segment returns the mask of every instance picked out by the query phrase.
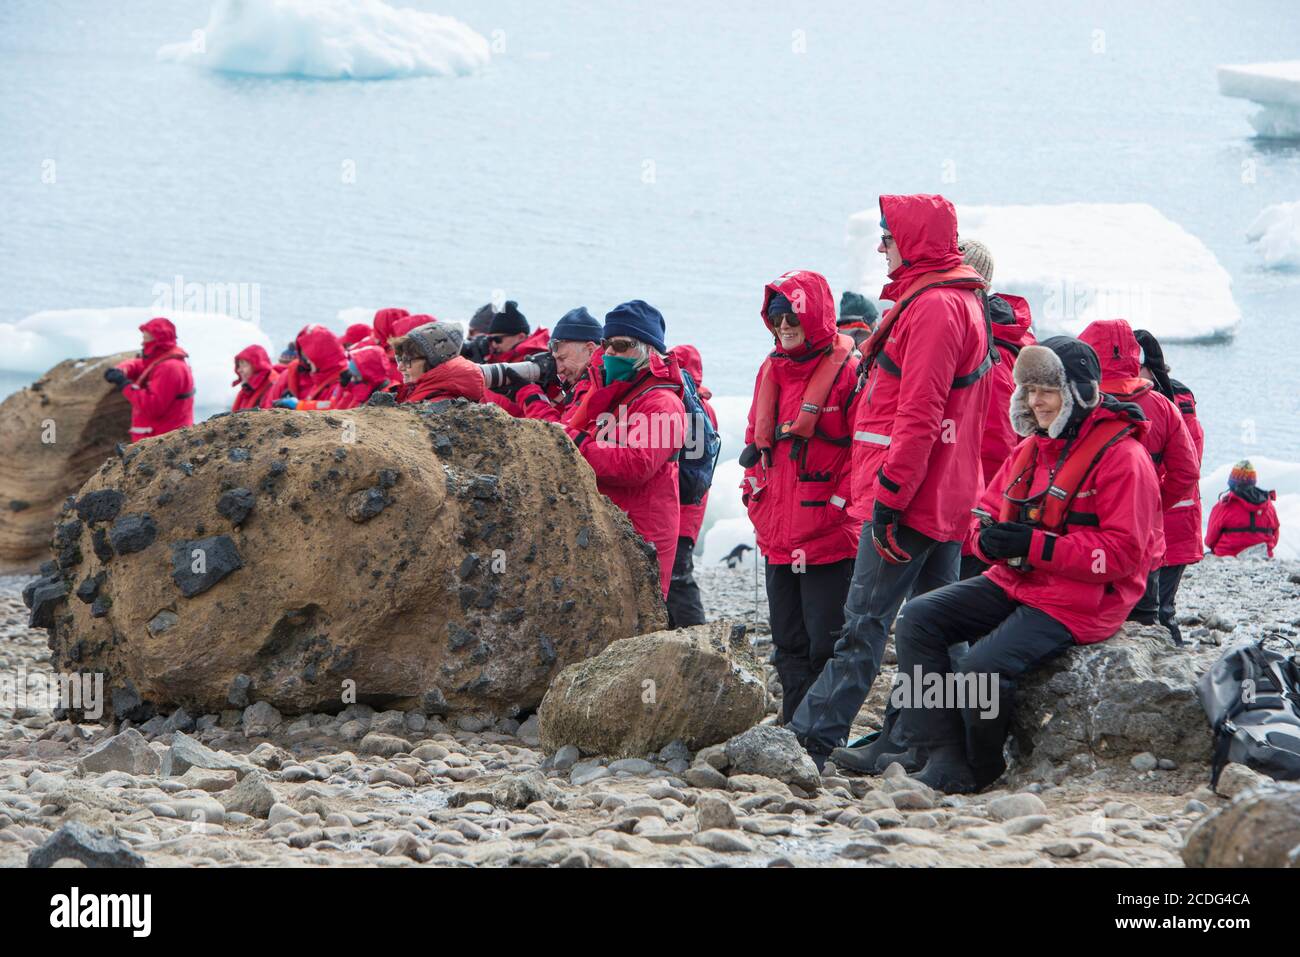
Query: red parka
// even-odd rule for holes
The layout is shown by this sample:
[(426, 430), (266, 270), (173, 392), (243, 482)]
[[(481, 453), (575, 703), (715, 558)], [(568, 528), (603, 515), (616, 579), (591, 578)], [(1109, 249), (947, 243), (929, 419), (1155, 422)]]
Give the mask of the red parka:
[[(1197, 563), (1202, 559), (1204, 550), (1202, 535), (1202, 508), (1198, 485), (1192, 494), (1164, 512), (1164, 525), (1166, 541), (1165, 565), (1184, 565)], [(1197, 417), (1195, 396), (1186, 386), (1171, 379), (1175, 402), (1192, 441), (1198, 465), (1198, 473), (1203, 462), (1204, 442), (1204, 430)]]
[(364, 405), (373, 392), (383, 390), (392, 384), (388, 375), (386, 352), (378, 346), (357, 346), (348, 353), (349, 362), (355, 366), (359, 374), (359, 378), (354, 378), (343, 388), (337, 408), (343, 409)]
[(293, 378), (289, 383), (288, 388), (299, 400), (296, 408), (301, 411), (334, 410), (347, 407), (348, 398), (340, 377), (347, 368), (347, 354), (337, 336), (324, 325), (314, 324), (304, 327), (296, 339), (300, 354), (312, 363), (313, 371), (308, 372), (303, 365), (291, 366)]
[[(715, 429), (718, 424), (717, 416), (708, 400), (712, 394), (702, 383), (702, 359), (697, 348), (691, 345), (681, 345), (670, 350), (669, 355), (675, 359), (681, 369), (690, 374), (696, 386), (696, 390), (703, 406)], [(702, 525), (707, 506), (709, 492), (706, 493), (700, 503), (693, 505), (681, 505), (678, 536), (696, 543)]]
[[(822, 404), (813, 434), (809, 439), (785, 438), (772, 445), (770, 458), (746, 469), (742, 489), (760, 552), (773, 564), (827, 564), (856, 556), (862, 524), (849, 513), (853, 485), (851, 440), (854, 409), (851, 399), (856, 384), (857, 361), (851, 353), (840, 367)], [(799, 348), (787, 354), (777, 347), (765, 360), (758, 373), (745, 436), (746, 445), (756, 442), (765, 394), (774, 395), (776, 423), (793, 423), (799, 416), (811, 380), (821, 364), (832, 362), (831, 348), (837, 341), (835, 302), (827, 282), (819, 273), (799, 270), (791, 272), (765, 287), (761, 316), (770, 333), (774, 335), (766, 314), (771, 298), (779, 292), (794, 304), (807, 338)]]
[(414, 383), (405, 384), (398, 392), (398, 401), (404, 403), (450, 399), (463, 397), (475, 402), (483, 401), (486, 391), (483, 373), (478, 365), (461, 356), (456, 356), (423, 373)]
[(240, 360), (249, 362), (254, 371), (247, 382), (243, 382), (237, 377), (233, 385), (238, 385), (239, 389), (232, 407), (232, 411), (241, 411), (251, 409), (262, 409), (270, 407), (270, 392), (275, 380), (275, 373), (268, 354), (261, 345), (250, 345), (235, 356), (236, 366)]
[[(863, 393), (859, 396), (854, 430), (852, 514), (869, 522), (875, 501), (902, 512), (901, 524), (939, 541), (962, 541), (981, 483), (980, 453), (990, 385), (987, 374), (978, 375), (990, 356), (984, 313), (977, 291), (985, 285), (982, 276), (964, 264), (957, 248), (957, 222), (954, 207), (940, 195), (882, 196), (879, 203), (904, 264), (892, 273), (879, 298), (894, 302), (862, 349), (865, 362), (875, 356)], [(917, 292), (938, 280), (944, 285)], [(958, 380), (976, 380), (957, 388)]]
[(153, 340), (143, 346), (141, 357), (131, 359), (118, 365), (130, 381), (122, 390), (132, 409), (130, 433), (132, 442), (166, 433), (192, 424), (195, 389), (193, 376), (184, 351), (178, 347), (174, 324), (166, 318), (155, 317), (142, 324), (139, 329), (150, 334)]
[(1028, 303), (1023, 297), (1006, 294), (989, 296), (989, 311), (994, 341), (1001, 360), (988, 371), (989, 391), (987, 411), (981, 447), (981, 463), (985, 482), (997, 472), (1020, 439), (1012, 427), (1009, 414), (1009, 401), (1015, 388), (1013, 368), (1020, 349), (1037, 341), (1030, 328), (1032, 320)]
[(589, 364), (579, 379), (569, 388), (553, 399), (535, 383), (528, 383), (518, 390), (515, 401), (522, 410), (524, 417), (560, 423), (566, 423), (580, 403), (584, 395), (593, 388), (592, 369), (602, 367), (603, 347), (597, 346), (589, 360)]
[[(1097, 525), (1067, 524), (1063, 534), (1053, 535), (1040, 528), (1034, 530), (1025, 572), (988, 557), (978, 549), (978, 522), (972, 521), (969, 532), (974, 554), (992, 566), (985, 574), (1014, 600), (1041, 610), (1066, 627), (1079, 644), (1095, 643), (1114, 635), (1145, 591), (1152, 556), (1162, 544), (1159, 486), (1153, 463), (1139, 438), (1125, 437), (1106, 449), (1083, 482), (1070, 509), (1097, 515)], [(1000, 514), (1006, 490), (1014, 480), (1014, 453), (988, 484), (979, 507), (995, 517)], [(1094, 409), (1079, 429), (1078, 443), (1097, 423), (1118, 418), (1133, 421), (1140, 436), (1148, 425), (1118, 403), (1105, 403)], [(1057, 463), (1067, 440), (1036, 433), (1022, 443), (1038, 443), (1037, 463)], [(1029, 493), (1036, 496), (1047, 488), (1052, 470), (1039, 464)]]
[[(1141, 348), (1126, 320), (1097, 320), (1083, 330), (1079, 338), (1094, 349), (1100, 361), (1102, 373), (1101, 390), (1121, 401), (1137, 404), (1150, 423), (1142, 441), (1155, 463), (1160, 481), (1162, 512), (1192, 509), (1199, 497), (1199, 458), (1179, 410), (1148, 380), (1140, 377)], [(1167, 537), (1164, 548), (1155, 554), (1153, 569), (1169, 563)]]
[(1235, 556), (1248, 547), (1266, 542), (1269, 557), (1272, 557), (1280, 536), (1279, 520), (1274, 506), (1275, 492), (1252, 487), (1238, 492), (1229, 490), (1222, 495), (1212, 509), (1205, 543), (1217, 556)]
[(591, 373), (596, 386), (584, 396), (565, 428), (596, 475), (598, 490), (626, 512), (635, 530), (656, 548), (663, 596), (669, 590), (680, 522), (680, 495), (676, 457), (684, 443), (686, 424), (680, 370), (675, 360), (652, 352), (646, 366), (630, 381), (605, 384), (603, 366), (592, 363)]

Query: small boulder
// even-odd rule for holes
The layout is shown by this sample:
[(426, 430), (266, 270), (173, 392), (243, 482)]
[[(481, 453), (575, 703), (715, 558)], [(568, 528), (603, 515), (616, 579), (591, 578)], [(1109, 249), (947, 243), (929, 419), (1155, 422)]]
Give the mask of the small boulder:
[(145, 860), (125, 843), (115, 837), (103, 833), (77, 821), (69, 821), (56, 830), (44, 843), (30, 852), (27, 864), (28, 868), (48, 868), (65, 859), (75, 860), (89, 868), (140, 868), (145, 866)]
[(148, 513), (124, 515), (118, 518), (109, 529), (108, 538), (113, 551), (118, 555), (124, 555), (142, 551), (153, 543), (157, 535), (157, 525)]
[(246, 737), (264, 737), (270, 735), (281, 726), (283, 720), (279, 711), (269, 703), (264, 701), (259, 701), (245, 708), (243, 714), (243, 729)]
[(191, 598), (207, 591), (233, 572), (243, 567), (243, 561), (233, 540), (224, 534), (201, 539), (176, 542), (172, 546), (172, 578), (184, 597)]
[(754, 774), (776, 779), (809, 791), (821, 787), (821, 779), (815, 764), (788, 728), (779, 728), (769, 725), (758, 725), (730, 738), (724, 745), (731, 774)]
[(261, 771), (252, 771), (231, 789), (222, 793), (218, 799), (227, 812), (237, 812), (263, 819), (267, 818), (271, 808), (277, 801), (276, 795), (265, 779)]
[(1244, 793), (1229, 805), (1202, 818), (1188, 833), (1181, 855), (1186, 867), (1241, 868), (1300, 868), (1300, 784), (1271, 782), (1266, 786)]
[(120, 771), (136, 776), (157, 775), (161, 768), (161, 759), (141, 733), (133, 728), (128, 728), (103, 743), (80, 759), (78, 767), (82, 774), (97, 774), (113, 771)]

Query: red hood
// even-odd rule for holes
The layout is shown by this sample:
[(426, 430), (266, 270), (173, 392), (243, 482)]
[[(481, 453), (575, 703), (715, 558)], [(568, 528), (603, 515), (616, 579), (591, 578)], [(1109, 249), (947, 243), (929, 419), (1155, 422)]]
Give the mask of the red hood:
[(173, 323), (168, 319), (161, 317), (155, 317), (142, 324), (139, 328), (142, 333), (148, 333), (153, 337), (152, 341), (142, 347), (142, 354), (144, 359), (149, 360), (177, 348), (177, 334)]
[(300, 353), (314, 365), (314, 375), (328, 375), (346, 368), (347, 356), (343, 346), (333, 332), (323, 325), (313, 324), (305, 327), (298, 335), (297, 342)]
[(697, 385), (702, 384), (702, 359), (697, 348), (687, 343), (673, 348), (667, 353), (676, 360), (681, 368), (690, 374)]
[[(991, 326), (995, 340), (1015, 346), (1023, 346), (1031, 343), (1035, 340), (1030, 332), (1032, 318), (1028, 302), (1023, 297), (1007, 294), (999, 294), (989, 297)], [(996, 300), (1001, 300), (1009, 309), (999, 305)]]
[(405, 335), (411, 330), (423, 325), (437, 322), (436, 318), (430, 315), (421, 314), (412, 315), (408, 314), (395, 320), (391, 325), (391, 338), (398, 338)]
[[(241, 360), (249, 361), (254, 370), (254, 374), (250, 378), (250, 382), (257, 379), (262, 373), (270, 373), (272, 369), (272, 363), (266, 350), (261, 345), (250, 345), (238, 353), (235, 358), (236, 365)], [(232, 386), (239, 384), (238, 372), (236, 370), (236, 378)]]
[(890, 301), (898, 301), (889, 291), (901, 288), (898, 284), (922, 274), (956, 268), (964, 262), (957, 248), (958, 230), (956, 213), (952, 203), (941, 195), (913, 194), (909, 195), (882, 195), (879, 201), (882, 215), (903, 259), (903, 265), (888, 275), (893, 282), (886, 286), (880, 298)]
[(346, 349), (361, 341), (370, 337), (373, 333), (372, 327), (363, 323), (357, 323), (349, 326), (346, 330), (341, 338), (342, 343)]
[(805, 331), (806, 340), (796, 354), (824, 347), (838, 334), (834, 299), (827, 281), (820, 273), (804, 270), (793, 270), (766, 285), (761, 310), (761, 318), (775, 340), (776, 335), (767, 317), (768, 307), (773, 297), (779, 293), (791, 301)]
[(393, 324), (398, 320), (410, 315), (409, 311), (401, 308), (391, 307), (378, 310), (375, 314), (373, 324), (376, 336), (380, 344), (386, 347), (390, 339), (398, 336), (393, 331)]
[(363, 380), (368, 383), (379, 385), (388, 380), (387, 357), (385, 351), (377, 346), (362, 346), (357, 348), (350, 353), (350, 359), (356, 366)]
[(1095, 321), (1081, 332), (1079, 339), (1092, 347), (1099, 357), (1103, 381), (1114, 381), (1139, 377), (1141, 362), (1141, 349), (1127, 321), (1123, 319)]

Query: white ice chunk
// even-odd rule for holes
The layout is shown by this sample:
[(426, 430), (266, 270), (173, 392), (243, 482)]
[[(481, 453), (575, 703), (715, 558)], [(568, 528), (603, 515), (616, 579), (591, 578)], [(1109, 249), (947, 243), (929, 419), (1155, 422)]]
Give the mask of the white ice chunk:
[(252, 322), (217, 313), (178, 311), (158, 311), (147, 308), (119, 307), (115, 308), (53, 310), (36, 313), (14, 323), (0, 323), (0, 372), (23, 373), (34, 378), (66, 358), (108, 355), (125, 351), (138, 352), (141, 346), (140, 325), (156, 315), (164, 315), (176, 325), (179, 346), (187, 352), (195, 380), (195, 420), (231, 407), (236, 391), (232, 388), (234, 356), (248, 345), (263, 345), (274, 360), (278, 352), (265, 332)]
[[(1277, 498), (1274, 505), (1278, 517), (1280, 530), (1279, 542), (1274, 551), (1274, 559), (1300, 560), (1300, 463), (1293, 463), (1251, 454), (1250, 461), (1256, 470), (1258, 487), (1277, 492)], [(1234, 463), (1226, 463), (1203, 477), (1201, 484), (1203, 530), (1207, 528), (1211, 510), (1219, 498), (1227, 489), (1228, 478)]]
[(195, 31), (189, 41), (165, 45), (158, 50), (159, 59), (185, 63), (214, 71), (273, 76), (295, 76), (319, 79), (379, 79), (416, 76), (444, 76), (474, 73), (490, 60), (489, 42), (480, 34), (455, 18), (409, 9), (397, 9), (379, 0), (215, 0), (207, 26)]
[[(1199, 239), (1149, 205), (1072, 203), (1056, 205), (958, 206), (959, 234), (988, 244), (995, 261), (993, 289), (1022, 296), (1029, 301), (1038, 333), (1064, 332), (1076, 335), (1094, 319), (1127, 318), (1134, 327), (1147, 329), (1163, 341), (1196, 341), (1231, 337), (1242, 318), (1231, 292), (1231, 278), (1212, 253)], [(886, 280), (884, 256), (876, 251), (880, 234), (878, 206), (849, 217), (847, 242), (861, 291), (875, 298)]]
[(1221, 66), (1216, 69), (1220, 93), (1225, 96), (1250, 100), (1260, 105), (1262, 109), (1249, 119), (1260, 136), (1271, 138), (1300, 138), (1300, 61), (1283, 61), (1279, 62)]
[(1266, 207), (1247, 229), (1247, 239), (1257, 244), (1265, 266), (1274, 269), (1291, 269), (1300, 268), (1300, 201), (1273, 205)]

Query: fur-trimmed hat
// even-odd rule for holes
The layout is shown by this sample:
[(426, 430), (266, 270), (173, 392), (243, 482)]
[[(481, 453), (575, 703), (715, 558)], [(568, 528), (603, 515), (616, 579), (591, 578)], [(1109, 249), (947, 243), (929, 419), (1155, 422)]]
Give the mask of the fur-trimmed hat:
[(1056, 389), (1062, 393), (1062, 410), (1046, 431), (1051, 438), (1059, 438), (1069, 429), (1080, 424), (1101, 399), (1099, 385), (1101, 377), (1100, 364), (1095, 351), (1084, 342), (1069, 336), (1054, 336), (1038, 344), (1023, 347), (1016, 360), (1013, 375), (1016, 386), (1010, 399), (1010, 416), (1013, 427), (1019, 435), (1028, 436), (1042, 431), (1026, 399), (1026, 387), (1030, 385)]

